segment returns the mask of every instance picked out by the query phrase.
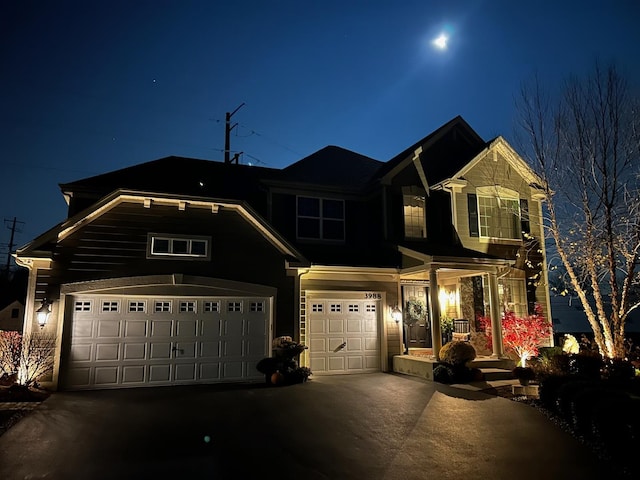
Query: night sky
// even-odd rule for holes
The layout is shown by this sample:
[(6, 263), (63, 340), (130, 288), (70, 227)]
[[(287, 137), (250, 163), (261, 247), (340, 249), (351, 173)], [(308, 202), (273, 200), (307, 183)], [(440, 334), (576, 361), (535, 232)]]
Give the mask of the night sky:
[[(66, 205), (57, 185), (170, 155), (223, 160), (225, 113), (245, 104), (233, 115), (232, 152), (242, 151), (241, 163), (273, 167), (284, 167), (328, 145), (336, 145), (385, 161), (459, 114), (485, 139), (500, 135), (512, 140), (515, 115), (514, 99), (523, 83), (537, 72), (541, 79), (557, 87), (569, 74), (587, 74), (598, 59), (605, 64), (615, 62), (633, 85), (640, 81), (640, 2), (633, 0), (530, 1), (270, 0), (151, 1), (125, 0), (50, 1), (4, 0), (0, 2), (0, 208), (0, 221), (16, 217), (23, 223), (15, 241), (19, 247), (66, 218)], [(437, 50), (431, 42), (443, 31), (449, 38), (447, 50)], [(9, 230), (0, 224), (0, 244), (9, 242)]]

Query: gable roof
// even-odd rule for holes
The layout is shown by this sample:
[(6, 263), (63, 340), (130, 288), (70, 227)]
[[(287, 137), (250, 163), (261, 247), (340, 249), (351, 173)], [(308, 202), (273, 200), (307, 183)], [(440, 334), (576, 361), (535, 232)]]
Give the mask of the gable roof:
[(413, 162), (414, 154), (419, 153), (421, 163), (428, 185), (433, 185), (451, 176), (461, 169), (479, 153), (486, 148), (487, 143), (477, 134), (461, 116), (457, 116), (436, 130), (407, 148), (387, 162), (378, 172), (376, 176), (384, 183), (388, 183), (396, 174), (402, 171)]
[(281, 180), (318, 185), (327, 185), (335, 187), (362, 187), (367, 184), (372, 177), (385, 163), (337, 146), (330, 145), (290, 165), (282, 170)]
[(485, 148), (459, 170), (443, 180), (447, 180), (455, 178), (462, 178), (480, 162), (491, 152), (495, 152), (500, 153), (503, 157), (511, 166), (532, 188), (542, 190), (544, 182), (510, 145), (502, 136), (498, 136), (487, 143)]
[(178, 206), (210, 209), (212, 213), (217, 213), (219, 207), (235, 211), (248, 223), (262, 234), (265, 239), (286, 256), (288, 261), (303, 264), (309, 263), (300, 252), (283, 237), (263, 218), (249, 206), (247, 202), (206, 197), (187, 196), (182, 194), (159, 193), (118, 189), (105, 196), (97, 203), (62, 222), (30, 242), (16, 251), (16, 258), (50, 258), (55, 244), (122, 203), (153, 204), (173, 204)]
[(213, 196), (220, 198), (246, 199), (254, 194), (260, 180), (280, 175), (280, 170), (271, 168), (251, 166), (240, 164), (226, 164), (222, 162), (181, 157), (171, 156), (135, 165), (103, 174), (59, 185), (64, 194), (75, 192), (84, 192), (95, 193), (104, 196), (118, 189), (149, 191), (198, 196)]

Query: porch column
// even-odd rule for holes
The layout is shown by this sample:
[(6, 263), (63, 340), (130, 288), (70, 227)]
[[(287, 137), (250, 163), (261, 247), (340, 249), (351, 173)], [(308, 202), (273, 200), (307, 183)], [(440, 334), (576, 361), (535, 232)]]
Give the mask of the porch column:
[(438, 290), (437, 277), (436, 268), (431, 268), (429, 272), (429, 294), (430, 318), (432, 337), (432, 344), (433, 354), (437, 361), (439, 358), (439, 352), (442, 346), (442, 340), (440, 320), (440, 310)]
[(489, 274), (490, 309), (492, 338), (492, 346), (493, 352), (491, 356), (493, 358), (500, 358), (504, 357), (504, 353), (501, 323), (501, 314), (499, 302), (499, 292), (498, 287), (497, 274), (493, 272)]

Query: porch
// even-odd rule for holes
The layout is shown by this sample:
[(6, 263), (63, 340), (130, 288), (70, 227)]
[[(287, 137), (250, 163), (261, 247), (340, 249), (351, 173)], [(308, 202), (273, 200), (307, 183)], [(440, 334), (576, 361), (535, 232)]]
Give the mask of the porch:
[[(422, 348), (418, 349), (410, 349), (408, 355), (397, 355), (393, 357), (393, 372), (419, 377), (433, 381), (433, 370), (439, 363), (433, 355), (432, 349), (428, 348)], [(478, 368), (482, 371), (487, 382), (504, 381), (508, 383), (514, 380), (511, 371), (515, 366), (515, 362), (508, 358), (495, 358), (488, 356), (479, 356), (468, 364), (469, 367)]]

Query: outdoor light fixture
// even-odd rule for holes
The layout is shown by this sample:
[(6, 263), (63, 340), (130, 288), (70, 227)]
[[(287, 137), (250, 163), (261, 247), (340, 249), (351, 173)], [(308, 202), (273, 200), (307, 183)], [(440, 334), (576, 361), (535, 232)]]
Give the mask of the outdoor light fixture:
[(46, 324), (50, 316), (51, 312), (50, 306), (49, 302), (45, 299), (43, 299), (40, 308), (36, 310), (36, 315), (38, 324), (42, 329)]
[(397, 305), (391, 309), (391, 317), (396, 321), (394, 322), (399, 323), (402, 318), (402, 312), (398, 307)]

